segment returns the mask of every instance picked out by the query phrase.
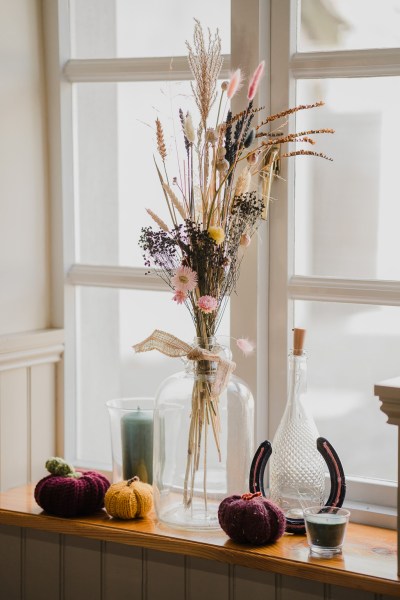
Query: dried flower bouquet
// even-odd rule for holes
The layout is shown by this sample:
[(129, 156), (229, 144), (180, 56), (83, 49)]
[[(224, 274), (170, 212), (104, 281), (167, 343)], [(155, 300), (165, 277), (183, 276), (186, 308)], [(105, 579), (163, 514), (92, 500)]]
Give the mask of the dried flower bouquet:
[[(247, 107), (237, 115), (225, 109), (243, 83), (241, 70), (237, 69), (228, 81), (223, 81), (218, 92), (218, 79), (222, 65), (221, 42), (218, 32), (205, 36), (200, 23), (195, 20), (193, 45), (187, 42), (189, 64), (193, 75), (192, 91), (198, 111), (195, 128), (192, 115), (180, 109), (179, 116), (182, 132), (182, 147), (184, 159), (178, 162), (183, 167), (171, 180), (167, 173), (168, 158), (162, 123), (156, 119), (157, 150), (160, 158), (155, 164), (171, 220), (169, 226), (151, 210), (146, 210), (159, 227), (144, 227), (139, 242), (143, 250), (146, 267), (155, 267), (157, 273), (172, 290), (174, 302), (185, 305), (191, 314), (200, 346), (208, 351), (220, 323), (228, 298), (235, 288), (243, 255), (262, 219), (266, 218), (269, 196), (257, 193), (255, 175), (272, 178), (272, 170), (265, 167), (272, 149), (295, 142), (314, 145), (314, 134), (333, 133), (332, 129), (321, 129), (283, 135), (285, 117), (297, 111), (321, 106), (323, 102), (295, 107), (267, 117), (257, 125), (253, 125), (255, 115), (262, 109), (255, 107), (253, 103), (264, 68), (263, 61), (258, 65), (248, 83)], [(216, 446), (220, 453), (218, 398), (212, 391), (211, 377), (215, 364), (200, 359), (196, 364), (198, 376), (193, 387), (191, 420), (187, 452), (187, 465), (184, 486), (184, 504), (189, 507), (193, 498), (195, 475), (199, 467), (202, 439), (206, 439), (207, 429), (211, 425)], [(281, 154), (281, 158), (304, 154), (328, 158), (323, 154), (308, 150), (288, 150)], [(217, 123), (210, 124), (210, 112), (219, 95)], [(247, 354), (254, 348), (246, 339), (236, 341), (239, 347)], [(207, 504), (206, 481), (206, 452), (204, 452), (204, 500)], [(271, 124), (277, 122), (281, 124), (271, 130)]]

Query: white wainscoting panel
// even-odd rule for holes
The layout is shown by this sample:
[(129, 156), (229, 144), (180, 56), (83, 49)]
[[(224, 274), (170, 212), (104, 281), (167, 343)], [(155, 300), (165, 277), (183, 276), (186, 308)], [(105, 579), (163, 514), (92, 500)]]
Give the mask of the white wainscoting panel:
[(2, 525), (0, 529), (0, 597), (9, 600), (20, 600), (22, 590), (21, 557), (22, 553), (21, 532), (20, 528)]
[(221, 600), (229, 600), (230, 596), (230, 565), (193, 557), (186, 557), (186, 586), (189, 593), (187, 597), (191, 600), (203, 600), (209, 597), (211, 589), (213, 594)]
[(147, 600), (168, 600), (186, 600), (185, 591), (186, 576), (185, 571), (185, 556), (177, 555), (151, 550), (144, 550), (144, 598)]
[(277, 576), (277, 586), (280, 592), (279, 600), (319, 600), (325, 598), (325, 593), (324, 584), (310, 580), (305, 580), (294, 577), (284, 576)]
[(375, 600), (375, 594), (365, 592), (360, 590), (352, 590), (337, 586), (327, 586), (328, 588), (327, 600)]
[(328, 585), (295, 577), (276, 575), (272, 573), (201, 559), (84, 538), (10, 526), (0, 525), (0, 600), (198, 600), (246, 600), (257, 598), (264, 600), (389, 600), (393, 597)]
[(29, 416), (29, 374), (27, 368), (20, 368), (0, 372), (0, 478), (2, 491), (9, 488), (26, 484), (30, 479), (30, 470), (29, 449), (30, 445)]
[(30, 368), (30, 430), (31, 452), (30, 460), (31, 466), (31, 471), (30, 476), (32, 481), (37, 481), (41, 478), (46, 475), (46, 471), (43, 458), (56, 454), (56, 364), (52, 363), (35, 365)]
[(60, 585), (60, 571), (59, 548), (60, 536), (52, 533), (29, 529), (22, 530), (23, 558), (23, 576), (22, 580), (23, 588), (22, 600), (54, 600), (59, 597)]
[(59, 396), (61, 390), (58, 384), (58, 371), (57, 364), (61, 359), (64, 348), (63, 342), (64, 336), (62, 330), (42, 330), (12, 335), (0, 336), (0, 491), (31, 482), (35, 482), (46, 474), (44, 466), (46, 459), (50, 456), (56, 454), (57, 444), (56, 436), (57, 426), (56, 421), (57, 407), (61, 400)]
[(102, 559), (102, 546), (103, 542), (95, 540), (71, 536), (63, 536), (62, 561), (62, 568), (63, 600), (78, 600), (101, 599), (101, 591), (102, 579), (101, 575)]
[(234, 566), (234, 592), (233, 596), (234, 600), (247, 600), (251, 599), (276, 600), (276, 582), (277, 576), (273, 573), (262, 571), (257, 571), (249, 568), (238, 566)]
[(102, 576), (103, 580), (102, 591), (103, 595), (101, 600), (111, 600), (129, 598), (133, 598), (141, 599), (142, 595), (143, 575), (142, 577), (143, 551), (141, 548), (106, 542), (104, 546), (102, 569)]

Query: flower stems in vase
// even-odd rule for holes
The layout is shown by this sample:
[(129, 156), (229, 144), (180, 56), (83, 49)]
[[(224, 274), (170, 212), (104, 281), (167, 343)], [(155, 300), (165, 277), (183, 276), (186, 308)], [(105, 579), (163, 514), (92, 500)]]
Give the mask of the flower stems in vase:
[[(253, 104), (264, 69), (263, 60), (256, 68), (248, 83), (247, 106), (240, 113), (232, 114), (229, 103), (241, 85), (243, 77), (240, 68), (218, 89), (218, 80), (222, 66), (221, 43), (218, 32), (205, 36), (200, 22), (195, 20), (193, 43), (187, 43), (189, 65), (193, 74), (192, 91), (198, 113), (197, 117), (180, 108), (178, 116), (181, 127), (182, 158), (178, 156), (179, 172), (168, 177), (168, 149), (161, 120), (156, 119), (156, 139), (161, 169), (155, 160), (156, 168), (171, 220), (168, 224), (151, 210), (146, 209), (156, 226), (143, 227), (139, 242), (144, 254), (144, 265), (154, 269), (172, 291), (172, 300), (189, 310), (199, 342), (198, 353), (190, 351), (178, 340), (179, 349), (193, 361), (195, 370), (187, 447), (187, 460), (183, 485), (183, 505), (190, 508), (194, 498), (196, 473), (202, 468), (204, 501), (207, 507), (207, 472), (209, 444), (221, 459), (221, 442), (220, 395), (235, 364), (209, 358), (206, 354), (213, 351), (211, 340), (216, 334), (229, 297), (235, 290), (243, 257), (254, 233), (266, 216), (274, 164), (278, 158), (277, 148), (287, 144), (288, 150), (280, 158), (303, 154), (328, 158), (323, 153), (289, 147), (293, 144), (315, 144), (314, 135), (334, 132), (330, 128), (283, 134), (285, 122), (274, 125), (294, 112), (322, 106), (321, 102), (295, 107), (267, 117), (255, 124), (260, 109)], [(159, 332), (157, 343), (146, 339), (146, 350), (156, 348), (171, 356), (178, 356), (174, 341), (169, 338), (167, 352), (162, 337), (166, 332)], [(217, 120), (210, 127), (210, 111), (219, 96)], [(257, 175), (268, 179), (262, 194), (258, 193)], [(247, 347), (244, 339), (240, 340), (242, 349)], [(269, 160), (268, 174), (265, 169), (265, 160)], [(221, 371), (226, 375), (221, 385)], [(179, 139), (174, 143), (179, 150)]]

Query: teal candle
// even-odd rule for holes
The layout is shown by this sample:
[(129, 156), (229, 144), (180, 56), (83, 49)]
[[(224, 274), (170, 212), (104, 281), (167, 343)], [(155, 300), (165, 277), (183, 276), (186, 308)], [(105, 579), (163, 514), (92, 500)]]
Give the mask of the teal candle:
[(153, 479), (153, 410), (143, 410), (139, 407), (123, 415), (121, 419), (122, 470), (123, 479), (127, 480), (137, 475), (143, 482), (152, 483)]

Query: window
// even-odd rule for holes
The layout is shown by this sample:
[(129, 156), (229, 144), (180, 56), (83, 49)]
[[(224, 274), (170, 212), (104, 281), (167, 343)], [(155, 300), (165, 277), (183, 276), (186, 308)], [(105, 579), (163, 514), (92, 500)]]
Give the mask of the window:
[[(400, 14), (400, 2), (387, 2), (378, 15), (373, 2), (312, 2), (308, 0), (276, 2), (272, 0), (272, 79), (271, 100), (273, 113), (287, 105), (304, 104), (323, 99), (326, 105), (317, 110), (298, 112), (290, 128), (297, 131), (327, 127), (335, 128), (336, 133), (315, 147), (333, 158), (334, 163), (298, 158), (282, 165), (282, 180), (275, 189), (276, 201), (271, 208), (270, 285), (270, 357), (270, 426), (274, 431), (282, 411), (274, 399), (285, 397), (285, 367), (290, 328), (294, 325), (308, 329), (306, 345), (309, 349), (308, 398), (321, 435), (329, 439), (341, 456), (348, 481), (348, 499), (395, 507), (397, 440), (395, 428), (388, 425), (372, 390), (376, 382), (395, 376), (398, 371), (400, 274), (398, 266), (398, 236), (394, 229), (400, 215), (396, 176), (396, 141), (399, 124), (396, 107), (400, 99), (400, 43), (396, 21)], [(368, 24), (372, 19), (375, 23), (373, 36)]]
[[(387, 425), (372, 391), (374, 383), (397, 374), (400, 330), (400, 277), (395, 229), (399, 207), (395, 184), (398, 117), (400, 54), (397, 22), (400, 2), (386, 2), (388, 12), (370, 37), (369, 19), (374, 18), (374, 2), (314, 0), (239, 0), (171, 2), (151, 0), (139, 6), (129, 0), (60, 0), (45, 4), (46, 29), (60, 33), (48, 48), (52, 176), (55, 231), (63, 231), (63, 251), (57, 238), (54, 251), (55, 311), (61, 326), (63, 295), (66, 333), (65, 386), (65, 455), (84, 466), (107, 467), (110, 461), (108, 418), (104, 405), (109, 398), (154, 393), (158, 382), (181, 366), (154, 353), (134, 356), (129, 347), (160, 326), (185, 339), (191, 330), (190, 318), (168, 302), (161, 280), (145, 274), (136, 242), (145, 220), (145, 206), (163, 208), (151, 160), (155, 133), (150, 129), (157, 114), (169, 115), (187, 93), (190, 78), (184, 42), (191, 34), (194, 15), (212, 29), (220, 27), (225, 57), (222, 77), (228, 77), (230, 67), (240, 66), (248, 75), (261, 58), (266, 60), (268, 75), (260, 92), (260, 102), (270, 114), (298, 104), (325, 99), (324, 108), (302, 112), (289, 123), (291, 130), (333, 126), (337, 133), (319, 144), (321, 150), (335, 159), (333, 163), (301, 157), (282, 162), (282, 176), (274, 185), (270, 219), (249, 249), (239, 283), (238, 295), (233, 297), (221, 332), (256, 339), (257, 351), (253, 359), (238, 359), (238, 374), (248, 381), (256, 398), (256, 442), (273, 437), (286, 401), (288, 351), (292, 326), (306, 327), (309, 352), (309, 400), (321, 434), (330, 440), (342, 458), (349, 481), (349, 499), (394, 507), (396, 442), (394, 428)], [(50, 50), (58, 47), (59, 64)]]
[[(182, 368), (180, 360), (167, 360), (157, 353), (135, 355), (130, 346), (146, 337), (156, 328), (164, 329), (190, 342), (193, 328), (188, 312), (171, 301), (167, 289), (158, 277), (146, 273), (138, 243), (141, 227), (151, 223), (144, 208), (149, 207), (167, 221), (168, 217), (152, 159), (155, 143), (155, 118), (160, 116), (165, 130), (169, 159), (174, 156), (173, 137), (179, 108), (189, 109), (191, 72), (187, 63), (185, 39), (191, 39), (194, 15), (207, 27), (220, 30), (225, 58), (221, 77), (229, 77), (230, 45), (230, 0), (224, 0), (216, 7), (211, 1), (169, 2), (151, 0), (140, 7), (129, 0), (60, 0), (46, 6), (47, 29), (59, 30), (60, 64), (50, 69), (50, 88), (51, 110), (55, 111), (58, 96), (60, 108), (59, 116), (52, 114), (54, 128), (61, 132), (61, 139), (52, 139), (52, 146), (60, 145), (61, 174), (57, 191), (53, 172), (53, 195), (59, 195), (62, 209), (64, 243), (61, 252), (65, 277), (63, 282), (58, 281), (58, 288), (64, 288), (64, 323), (66, 331), (65, 378), (65, 455), (76, 464), (110, 469), (111, 455), (108, 416), (104, 403), (111, 398), (154, 394), (159, 383), (168, 375)], [(221, 334), (229, 334), (229, 305), (219, 330)]]

